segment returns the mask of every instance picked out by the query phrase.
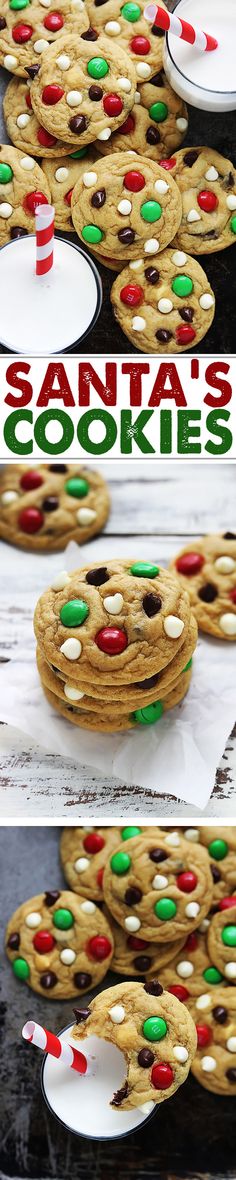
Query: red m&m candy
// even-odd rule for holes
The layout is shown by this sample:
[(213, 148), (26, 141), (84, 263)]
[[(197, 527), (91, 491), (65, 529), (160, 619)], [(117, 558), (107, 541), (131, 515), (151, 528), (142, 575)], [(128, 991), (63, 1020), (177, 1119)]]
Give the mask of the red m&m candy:
[(193, 551), (181, 555), (176, 561), (176, 567), (178, 571), (186, 576), (192, 576), (198, 573), (201, 569), (204, 563), (204, 559), (201, 554)]
[(100, 650), (109, 655), (121, 654), (126, 648), (128, 644), (127, 636), (124, 630), (113, 627), (104, 627), (96, 634), (95, 641)]
[(103, 884), (103, 882), (104, 868), (100, 868), (98, 871), (97, 876), (97, 885), (100, 887), (98, 888), (102, 888)]
[(167, 990), (177, 998), (180, 1002), (184, 1002), (188, 999), (189, 995), (189, 992), (187, 988), (181, 985), (173, 985), (167, 988)]
[(179, 326), (176, 330), (175, 335), (177, 343), (181, 344), (186, 345), (190, 343), (195, 339), (196, 333), (194, 329), (188, 324), (184, 324)]
[(33, 507), (22, 510), (18, 518), (18, 523), (23, 532), (27, 534), (33, 534), (38, 532), (42, 526), (44, 522), (44, 517), (42, 512), (38, 509)]
[(90, 832), (92, 833), (88, 833), (83, 842), (84, 849), (91, 854), (95, 854), (102, 850), (105, 844), (105, 840), (99, 833), (95, 832)]
[(13, 27), (12, 32), (12, 36), (15, 43), (20, 44), (26, 43), (32, 36), (33, 30), (32, 26), (22, 23), (17, 25)]
[(187, 871), (179, 874), (176, 879), (178, 887), (182, 892), (187, 893), (191, 893), (196, 887), (198, 878), (193, 872)]
[(36, 951), (40, 954), (51, 952), (55, 944), (55, 939), (49, 931), (45, 930), (41, 930), (36, 933), (33, 939), (33, 944)]
[(208, 190), (202, 190), (198, 195), (197, 200), (200, 208), (204, 211), (208, 213), (213, 212), (216, 208), (218, 204), (218, 199), (216, 195), (212, 192)]
[(125, 135), (130, 133), (134, 130), (135, 124), (135, 120), (133, 116), (134, 115), (129, 115), (124, 123), (123, 122), (119, 130), (120, 135), (121, 133)]
[(20, 481), (21, 488), (25, 491), (30, 491), (40, 486), (43, 482), (43, 478), (41, 474), (34, 469), (30, 469), (25, 472)]
[(121, 289), (120, 294), (120, 298), (123, 303), (128, 306), (133, 307), (137, 307), (142, 301), (144, 293), (142, 287), (134, 283), (130, 283)]
[(59, 31), (64, 25), (64, 20), (61, 13), (55, 11), (48, 14), (44, 20), (44, 27), (48, 30), (54, 33)]
[(226, 897), (222, 899), (219, 903), (218, 909), (222, 911), (228, 909), (233, 908), (231, 907), (236, 906), (236, 896), (229, 896), (231, 897)]
[(143, 940), (143, 939), (130, 935), (127, 940), (127, 944), (129, 948), (136, 951), (137, 950), (141, 950), (146, 948), (149, 946), (149, 942)]
[(176, 158), (172, 157), (172, 158), (160, 160), (159, 163), (159, 165), (167, 170), (172, 170), (172, 169), (176, 164)]
[(157, 1089), (165, 1089), (169, 1088), (172, 1084), (174, 1080), (174, 1073), (171, 1067), (168, 1063), (162, 1062), (164, 1063), (157, 1063), (153, 1066), (151, 1074), (151, 1082), (153, 1086)]
[(51, 147), (55, 145), (57, 141), (56, 137), (55, 137), (49, 133), (46, 129), (41, 126), (39, 126), (37, 133), (38, 142), (43, 146), (47, 147)]
[(88, 943), (86, 948), (87, 952), (94, 960), (101, 961), (105, 960), (110, 954), (112, 950), (112, 946), (110, 940), (104, 936), (98, 935), (90, 939)]
[(207, 1046), (211, 1043), (212, 1039), (212, 1031), (208, 1025), (198, 1025), (197, 1023), (196, 1027), (198, 1043), (198, 1048), (203, 1048)]
[(139, 35), (133, 37), (130, 43), (130, 47), (135, 54), (140, 55), (148, 55), (151, 47), (149, 39), (143, 36)]
[(145, 179), (143, 175), (138, 171), (133, 170), (126, 173), (124, 177), (124, 184), (125, 188), (132, 192), (139, 192), (144, 188), (145, 184)]
[(65, 203), (69, 206), (71, 205), (72, 196), (73, 192), (73, 188), (71, 188), (65, 195), (64, 199)]
[(188, 936), (188, 937), (185, 944), (184, 943), (184, 948), (189, 951), (192, 952), (197, 949), (198, 943), (198, 937), (196, 933), (195, 932), (191, 932)]
[(32, 103), (30, 93), (28, 90), (25, 96), (25, 100), (28, 108), (31, 109), (32, 109)]
[(38, 191), (34, 191), (28, 193), (25, 197), (23, 203), (23, 207), (26, 213), (31, 213), (33, 216), (37, 207), (43, 204), (47, 204), (47, 198), (42, 192)]
[(42, 92), (42, 101), (47, 105), (54, 105), (58, 103), (64, 94), (64, 90), (58, 85), (53, 83), (45, 86)]
[(236, 588), (232, 590), (231, 590), (229, 594), (229, 596), (231, 600), (235, 605), (236, 603)]
[(104, 110), (107, 115), (111, 117), (116, 117), (122, 112), (123, 108), (123, 103), (120, 97), (116, 94), (107, 94), (103, 99), (103, 104)]

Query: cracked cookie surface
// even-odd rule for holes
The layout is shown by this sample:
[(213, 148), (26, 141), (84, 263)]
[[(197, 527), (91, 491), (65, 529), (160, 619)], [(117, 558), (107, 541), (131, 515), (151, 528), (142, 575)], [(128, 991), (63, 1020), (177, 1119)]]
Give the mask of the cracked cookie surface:
[[(100, 474), (93, 469), (73, 464), (41, 463), (32, 468), (25, 464), (7, 465), (0, 473), (0, 534), (3, 539), (22, 548), (50, 552), (64, 549), (70, 540), (74, 540), (80, 545), (89, 540), (103, 528), (109, 513), (110, 502), (107, 485)], [(63, 584), (68, 584), (69, 576), (64, 572)]]
[(1, 9), (0, 36), (0, 64), (13, 74), (28, 77), (28, 70), (31, 70), (31, 78), (39, 68), (42, 58), (42, 53), (48, 52), (50, 43), (59, 43), (63, 34), (73, 32), (75, 36), (83, 34), (89, 27), (89, 20), (85, 5), (82, 0), (47, 0), (46, 4), (41, 0), (22, 0), (20, 4), (6, 0), (2, 0)]
[[(164, 251), (150, 263), (147, 256), (130, 263), (116, 278), (111, 289), (111, 300), (115, 316), (123, 332), (137, 349), (143, 352), (165, 353), (181, 352), (196, 345), (205, 335), (213, 320), (215, 308), (215, 298), (204, 270), (196, 260), (174, 248), (173, 243), (170, 249)], [(168, 181), (160, 181), (165, 188)]]
[(89, 173), (86, 168), (83, 176), (74, 189), (72, 200), (72, 217), (76, 231), (83, 241), (92, 245), (95, 252), (113, 256), (119, 259), (137, 258), (143, 251), (147, 258), (152, 257), (164, 248), (172, 238), (178, 227), (181, 215), (181, 201), (179, 191), (172, 178), (167, 176), (157, 163), (142, 156), (132, 157), (126, 151), (119, 153), (115, 153), (97, 161), (93, 171)]
[(31, 91), (32, 106), (38, 118), (50, 133), (62, 137), (64, 141), (82, 147), (98, 138), (107, 139), (125, 119), (133, 105), (136, 85), (134, 66), (127, 53), (119, 46), (114, 46), (107, 36), (99, 35), (94, 43), (84, 38), (65, 34), (60, 40), (59, 51), (57, 45), (51, 45), (43, 57), (40, 69), (32, 84)]
[(186, 936), (200, 924), (210, 908), (212, 896), (212, 880), (206, 850), (198, 844), (193, 849), (179, 833), (159, 834), (155, 837), (137, 837), (131, 841), (126, 842), (125, 849), (121, 846), (110, 859), (105, 868), (103, 885), (106, 904), (118, 923), (129, 933), (139, 933), (140, 937), (165, 944), (166, 937), (172, 941)]
[(22, 904), (11, 917), (6, 930), (6, 952), (12, 964), (13, 972), (17, 980), (24, 982), (39, 994), (52, 999), (65, 999), (82, 994), (101, 982), (107, 971), (111, 961), (113, 950), (113, 938), (108, 922), (99, 908), (91, 901), (70, 891), (64, 889), (60, 891), (51, 891), (33, 897)]

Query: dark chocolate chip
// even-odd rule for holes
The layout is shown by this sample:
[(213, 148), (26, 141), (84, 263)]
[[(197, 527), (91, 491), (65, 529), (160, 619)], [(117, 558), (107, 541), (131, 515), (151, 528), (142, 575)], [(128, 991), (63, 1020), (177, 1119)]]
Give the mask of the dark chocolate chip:
[(59, 503), (58, 498), (54, 496), (47, 496), (43, 502), (42, 507), (43, 511), (47, 512), (51, 512), (55, 511), (58, 507)]
[(73, 133), (80, 135), (86, 130), (87, 124), (87, 120), (84, 115), (75, 115), (70, 119), (69, 123), (69, 127)]
[(55, 890), (56, 891), (48, 891), (45, 893), (44, 900), (44, 904), (48, 907), (49, 907), (53, 906), (60, 896), (60, 892)]
[(76, 1019), (76, 1023), (79, 1024), (87, 1019), (91, 1013), (91, 1009), (89, 1008), (90, 1007), (82, 1009), (78, 1008), (74, 1008), (73, 1011)]
[(106, 200), (106, 192), (105, 187), (101, 189), (96, 191), (93, 195), (91, 201), (91, 205), (97, 209), (100, 209), (105, 204)]
[(90, 570), (86, 576), (86, 580), (88, 584), (95, 586), (99, 586), (105, 583), (109, 580), (109, 575), (106, 567), (98, 567), (100, 568)]
[(121, 1105), (123, 1100), (127, 1097), (128, 1089), (128, 1082), (126, 1081), (121, 1089), (117, 1091), (114, 1095), (111, 1105), (117, 1106)]
[(217, 229), (209, 231), (208, 231), (204, 233), (200, 233), (200, 237), (205, 240), (214, 240), (218, 239), (219, 235), (219, 230), (215, 230)]
[(9, 937), (7, 944), (10, 950), (18, 950), (20, 945), (20, 938), (19, 933), (15, 932), (13, 932)]
[(199, 153), (197, 152), (199, 151), (194, 151), (188, 150), (185, 154), (183, 158), (183, 161), (187, 166), (191, 168), (198, 158)]
[(0, 30), (4, 30), (2, 29), (6, 28), (6, 20), (2, 17), (0, 17)]
[(231, 1083), (236, 1084), (236, 1068), (234, 1067), (230, 1067), (226, 1072), (226, 1076)]
[(125, 904), (129, 905), (127, 906), (132, 906), (139, 903), (141, 901), (142, 897), (142, 892), (138, 887), (134, 886), (130, 886), (126, 891), (124, 897)]
[(145, 269), (145, 276), (149, 282), (153, 285), (154, 285), (158, 282), (159, 278), (159, 271), (154, 266), (150, 266)]
[(213, 602), (217, 596), (217, 590), (212, 583), (207, 583), (201, 587), (198, 593), (198, 597), (204, 602), (209, 603)]
[(140, 955), (134, 959), (134, 965), (137, 971), (141, 974), (145, 974), (145, 972), (149, 970), (151, 963), (151, 961), (149, 957), (144, 955)]
[(125, 227), (118, 232), (118, 238), (120, 242), (126, 246), (130, 245), (134, 242), (135, 238), (135, 231), (128, 227)]
[(159, 674), (154, 675), (154, 676), (147, 678), (143, 681), (135, 683), (134, 687), (145, 691), (151, 689), (155, 687), (159, 679)]
[(165, 860), (168, 856), (168, 853), (163, 850), (163, 849), (156, 847), (149, 854), (149, 858), (155, 863), (160, 863)]
[(36, 77), (38, 73), (40, 68), (40, 64), (35, 64), (29, 67), (24, 67), (26, 68), (26, 72), (30, 77), (32, 80)]
[(148, 1068), (153, 1064), (155, 1057), (154, 1059), (154, 1054), (150, 1049), (142, 1048), (138, 1054), (138, 1064), (143, 1068)]
[(220, 1005), (215, 1006), (212, 1011), (213, 1016), (217, 1023), (224, 1024), (226, 1023), (228, 1016), (228, 1012), (226, 1008)]
[(89, 97), (92, 101), (99, 101), (101, 100), (103, 96), (103, 92), (102, 88), (95, 84), (90, 86), (88, 93)]
[(228, 531), (224, 534), (223, 535), (224, 539), (231, 540), (236, 540), (236, 534), (233, 533)]
[(74, 975), (74, 983), (76, 987), (79, 990), (89, 987), (92, 982), (92, 977), (90, 973), (84, 972), (79, 973), (79, 972)]
[(225, 189), (231, 189), (235, 184), (235, 177), (231, 170), (223, 180), (222, 187)]
[(168, 330), (166, 329), (159, 329), (156, 333), (156, 337), (159, 342), (165, 344), (171, 339), (173, 334)]
[(15, 240), (20, 238), (23, 236), (27, 236), (28, 232), (25, 228), (19, 226), (15, 226), (11, 228), (10, 233), (11, 240)]
[(162, 86), (167, 84), (166, 83), (165, 76), (162, 70), (161, 70), (154, 75), (151, 80), (151, 84), (158, 87)]
[(180, 309), (179, 310), (180, 317), (187, 323), (191, 323), (194, 317), (194, 309), (186, 306)]
[(63, 464), (52, 464), (47, 468), (51, 471), (57, 473), (66, 473), (68, 469), (67, 465)]
[(83, 39), (89, 41), (96, 41), (98, 37), (98, 34), (94, 28), (90, 27), (89, 28), (89, 29), (81, 35), (81, 39)]
[(48, 990), (53, 989), (56, 984), (58, 980), (57, 981), (57, 976), (54, 972), (50, 971), (47, 971), (41, 975), (39, 980), (40, 984), (43, 989)]
[(214, 883), (218, 883), (221, 878), (221, 873), (218, 867), (215, 865), (211, 863), (210, 867)]
[(158, 130), (158, 129), (151, 125), (150, 125), (147, 130), (146, 135), (146, 140), (149, 144), (154, 145), (158, 144), (160, 141), (160, 134)]
[(159, 28), (155, 25), (154, 24), (151, 28), (151, 32), (154, 36), (158, 36), (160, 38), (165, 36), (165, 32), (163, 29)]
[(162, 994), (163, 992), (163, 988), (162, 986), (157, 979), (154, 979), (154, 980), (146, 982), (144, 985), (144, 989), (148, 994), (155, 995), (157, 996)]
[(150, 618), (154, 617), (160, 610), (162, 606), (162, 602), (161, 598), (153, 593), (149, 593), (144, 596), (143, 601), (143, 608), (146, 615)]

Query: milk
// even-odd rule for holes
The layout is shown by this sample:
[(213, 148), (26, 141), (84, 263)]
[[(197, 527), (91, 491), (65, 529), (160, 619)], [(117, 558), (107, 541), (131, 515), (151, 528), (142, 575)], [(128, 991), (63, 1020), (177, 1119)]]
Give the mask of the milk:
[(206, 0), (180, 0), (175, 9), (176, 15), (214, 36), (218, 41), (218, 48), (210, 52), (202, 52), (172, 34), (167, 34), (164, 49), (164, 65), (169, 81), (178, 94), (189, 103), (201, 109), (213, 111), (232, 110), (236, 108), (236, 76), (235, 53), (236, 19), (236, 7), (235, 0)]
[(95, 264), (77, 246), (63, 239), (56, 238), (54, 242), (54, 265), (49, 273), (40, 277), (35, 274), (36, 256), (36, 243), (34, 235), (28, 235), (12, 241), (0, 250), (0, 286), (2, 294), (0, 320), (0, 341), (8, 350), (21, 354), (42, 356), (64, 351), (74, 345), (86, 335), (95, 322), (100, 311), (102, 299), (102, 286)]

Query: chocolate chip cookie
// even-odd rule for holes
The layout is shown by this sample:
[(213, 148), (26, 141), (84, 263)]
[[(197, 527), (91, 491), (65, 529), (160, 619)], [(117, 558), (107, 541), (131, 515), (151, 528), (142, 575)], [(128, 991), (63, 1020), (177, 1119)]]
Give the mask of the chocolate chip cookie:
[(181, 194), (182, 204), (182, 219), (175, 238), (176, 246), (193, 254), (210, 253), (221, 250), (236, 242), (236, 173), (230, 161), (209, 147), (193, 147), (179, 150), (165, 165), (177, 182)]
[[(70, 540), (74, 540), (80, 545), (89, 540), (102, 529), (108, 516), (110, 503), (107, 485), (98, 472), (75, 464), (54, 463), (50, 464), (40, 463), (35, 467), (20, 463), (3, 467), (0, 476), (0, 536), (5, 540), (19, 547), (37, 551), (47, 551), (51, 552), (64, 549)], [(58, 590), (69, 584), (70, 579), (65, 570), (55, 580)]]
[(67, 890), (58, 891), (52, 890), (34, 897), (20, 905), (9, 921), (6, 932), (6, 952), (11, 962), (14, 975), (20, 981), (26, 982), (30, 988), (45, 997), (56, 999), (68, 999), (83, 993), (100, 983), (109, 968), (113, 951), (113, 940), (111, 931), (107, 920), (101, 911), (92, 901)]
[[(111, 290), (111, 299), (115, 317), (124, 333), (135, 347), (145, 353), (165, 353), (181, 352), (196, 346), (205, 335), (213, 320), (215, 308), (215, 298), (205, 272), (196, 260), (173, 246), (162, 252), (157, 264), (152, 262), (148, 265), (148, 258), (142, 257), (131, 263), (116, 277)], [(159, 181), (160, 193), (168, 191), (169, 176), (168, 183), (164, 180)]]
[(199, 1011), (197, 1003), (191, 1006), (191, 1013), (196, 1024), (196, 1028), (198, 1041), (196, 1054), (193, 1060), (191, 1068), (193, 1074), (202, 1086), (213, 1093), (230, 1097), (236, 1096), (236, 989), (228, 987), (225, 993), (220, 986), (213, 991), (205, 995), (206, 1005), (203, 1017)]
[(145, 705), (131, 713), (127, 711), (108, 706), (106, 711), (103, 706), (99, 711), (95, 706), (94, 699), (87, 698), (78, 704), (68, 703), (57, 694), (48, 689), (48, 678), (42, 674), (41, 683), (49, 704), (68, 720), (80, 727), (100, 732), (122, 732), (133, 728), (138, 725), (151, 725), (159, 721), (163, 714), (181, 703), (188, 690), (191, 678), (191, 669), (180, 676), (171, 691), (162, 699), (158, 698), (149, 706)]
[[(185, 104), (178, 100), (172, 88), (168, 86), (167, 79), (155, 87), (152, 80), (152, 84), (145, 84), (136, 91), (135, 100), (135, 105), (122, 126), (112, 136), (108, 143), (97, 142), (98, 150), (103, 154), (127, 150), (133, 150), (142, 156), (161, 162), (163, 156), (165, 156), (181, 143), (188, 126)], [(144, 101), (146, 87), (155, 93), (148, 110)], [(163, 76), (158, 74), (158, 79)]]
[(220, 901), (218, 911), (213, 917), (210, 924), (208, 932), (208, 949), (212, 961), (225, 978), (229, 985), (236, 984), (236, 899), (232, 897), (228, 901), (228, 905), (224, 909), (224, 903)]
[(193, 848), (179, 833), (167, 832), (154, 837), (137, 837), (117, 849), (105, 866), (103, 885), (106, 904), (118, 923), (129, 933), (138, 934), (143, 940), (165, 943), (166, 938), (173, 942), (177, 939), (186, 937), (190, 931), (197, 928), (208, 912), (211, 903), (213, 887), (207, 854), (203, 846), (197, 845)]
[(0, 146), (0, 247), (10, 241), (30, 233), (35, 233), (35, 209), (42, 204), (50, 202), (50, 190), (46, 178), (39, 165), (31, 156), (23, 154), (14, 147), (5, 144)]
[(211, 534), (185, 547), (171, 563), (171, 567), (176, 573), (182, 587), (188, 590), (192, 608), (200, 629), (220, 639), (235, 641), (236, 637), (236, 535), (229, 530), (222, 534)]
[(48, 133), (38, 121), (33, 111), (30, 94), (30, 82), (19, 78), (12, 78), (7, 87), (3, 97), (3, 109), (6, 128), (10, 139), (16, 148), (31, 155), (43, 157), (54, 157), (67, 155), (69, 146)]
[(73, 32), (74, 36), (80, 35), (89, 28), (89, 22), (86, 7), (82, 0), (45, 0), (22, 0), (2, 0), (1, 7), (0, 34), (0, 62), (9, 72), (25, 77), (34, 77), (39, 68), (42, 58), (42, 54), (48, 51), (50, 43), (60, 43), (62, 35)]
[(102, 35), (97, 38), (95, 43), (81, 37), (66, 35), (61, 37), (59, 51), (57, 45), (51, 45), (43, 57), (41, 67), (32, 84), (31, 91), (32, 105), (38, 119), (52, 135), (60, 136), (65, 142), (82, 147), (96, 139), (108, 139), (113, 131), (122, 123), (133, 106), (136, 84), (134, 66), (127, 53), (119, 46), (114, 46), (109, 38)]
[(104, 159), (100, 159), (91, 173), (85, 170), (84, 175), (74, 189), (71, 208), (73, 221), (76, 231), (84, 243), (91, 245), (95, 251), (122, 259), (137, 258), (143, 253), (148, 257), (153, 257), (168, 244), (178, 227), (181, 215), (181, 198), (177, 187), (171, 177), (166, 178), (166, 173), (153, 161), (141, 156), (132, 159), (127, 152), (111, 154)]

